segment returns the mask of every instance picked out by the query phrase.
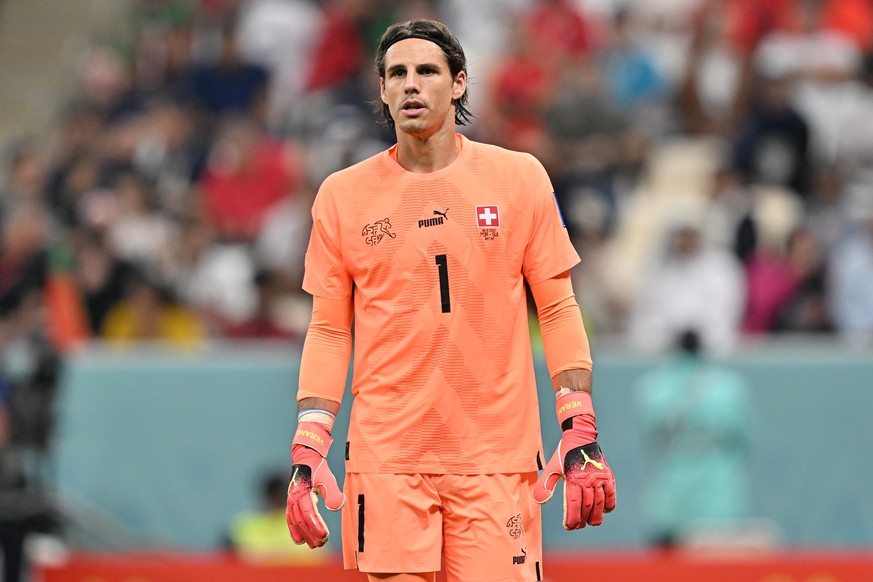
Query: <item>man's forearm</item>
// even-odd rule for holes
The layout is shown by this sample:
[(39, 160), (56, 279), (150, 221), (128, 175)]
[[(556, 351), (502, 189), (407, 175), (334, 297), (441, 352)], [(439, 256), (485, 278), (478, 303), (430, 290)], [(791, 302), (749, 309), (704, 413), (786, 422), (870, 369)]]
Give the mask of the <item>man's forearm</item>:
[(300, 400), (297, 408), (298, 414), (305, 411), (314, 409), (321, 410), (325, 410), (335, 415), (336, 415), (340, 407), (340, 403), (326, 399), (314, 397), (308, 397)]
[(591, 394), (593, 384), (591, 370), (583, 369), (570, 369), (558, 373), (552, 379), (552, 384), (555, 391), (556, 395), (563, 389), (569, 392), (583, 391)]

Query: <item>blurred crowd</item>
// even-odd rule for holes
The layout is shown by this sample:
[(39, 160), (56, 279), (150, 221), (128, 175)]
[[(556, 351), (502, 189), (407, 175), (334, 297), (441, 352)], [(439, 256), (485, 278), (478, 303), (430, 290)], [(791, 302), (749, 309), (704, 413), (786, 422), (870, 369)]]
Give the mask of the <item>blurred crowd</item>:
[(433, 0), (133, 0), (125, 23), (96, 35), (74, 60), (73, 90), (53, 116), (50, 135), (24, 136), (4, 145), (0, 179), (0, 330), (6, 359), (37, 337), (59, 350), (91, 337), (117, 342), (163, 339), (183, 346), (218, 338), (301, 338), (309, 310), (300, 286), (313, 195), (326, 175), (390, 146), (394, 137), (372, 112), (379, 85), (371, 64), (375, 45), (388, 23), (415, 17), (440, 18), (456, 32), (468, 53), (473, 124), (461, 129), (472, 138), (535, 154), (547, 167), (583, 263), (573, 274), (591, 337), (620, 337), (639, 350), (663, 350), (685, 329), (699, 329), (705, 348), (726, 353), (746, 339), (782, 332), (839, 334), (863, 340), (873, 335), (873, 2), (869, 0)]

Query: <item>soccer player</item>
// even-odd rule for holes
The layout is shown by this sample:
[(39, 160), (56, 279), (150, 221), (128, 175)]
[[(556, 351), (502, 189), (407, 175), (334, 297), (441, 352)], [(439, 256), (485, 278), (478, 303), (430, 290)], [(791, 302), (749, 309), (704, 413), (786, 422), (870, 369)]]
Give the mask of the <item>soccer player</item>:
[[(564, 478), (564, 526), (570, 530), (598, 524), (615, 506), (615, 479), (599, 448), (591, 397), (591, 357), (568, 270), (580, 260), (569, 240), (546, 172), (533, 156), (471, 141), (454, 130), (468, 121), (466, 60), (460, 43), (442, 23), (428, 20), (414, 20), (393, 25), (382, 36), (376, 56), (383, 114), (398, 136), (396, 146), (325, 179), (312, 208), (314, 222), (305, 264), (304, 289), (313, 296), (313, 313), (302, 355), (298, 395), (298, 424), (292, 447), (292, 471), (286, 515), (292, 539), (314, 548), (325, 544), (329, 533), (317, 509), (317, 491), (331, 511), (343, 507), (342, 540), (345, 567), (367, 573), (369, 580), (433, 581), (442, 564), (449, 580), (543, 580), (539, 503), (549, 500), (560, 478)], [(527, 318), (525, 280), (536, 302), (563, 437), (539, 479), (536, 471), (543, 468), (537, 397)], [(344, 493), (326, 463), (334, 418), (339, 409), (351, 356), (354, 321), (354, 371)]]

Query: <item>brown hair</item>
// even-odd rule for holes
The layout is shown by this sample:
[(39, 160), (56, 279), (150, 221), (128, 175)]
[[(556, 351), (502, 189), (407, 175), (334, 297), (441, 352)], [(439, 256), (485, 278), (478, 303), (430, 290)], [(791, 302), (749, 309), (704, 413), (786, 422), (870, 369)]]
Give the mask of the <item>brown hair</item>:
[[(456, 77), (461, 71), (466, 73), (467, 69), (466, 57), (463, 48), (458, 40), (445, 24), (434, 20), (416, 19), (394, 24), (387, 29), (381, 39), (377, 48), (374, 63), (376, 71), (381, 79), (385, 79), (385, 55), (388, 49), (397, 42), (410, 38), (416, 38), (430, 41), (439, 46), (446, 58), (452, 77)], [(466, 125), (474, 115), (466, 107), (468, 100), (468, 93), (465, 89), (464, 94), (453, 102), (455, 106), (455, 123), (459, 125)], [(373, 101), (377, 113), (381, 111), (384, 120), (393, 130), (395, 125), (388, 106), (379, 99)]]

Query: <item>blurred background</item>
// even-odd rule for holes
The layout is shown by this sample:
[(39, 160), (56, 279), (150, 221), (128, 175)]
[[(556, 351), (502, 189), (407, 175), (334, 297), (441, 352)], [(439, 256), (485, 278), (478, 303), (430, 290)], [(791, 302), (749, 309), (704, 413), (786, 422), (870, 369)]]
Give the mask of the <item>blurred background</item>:
[[(5, 581), (281, 580), (298, 574), (345, 581), (338, 564), (339, 516), (325, 516), (334, 533), (325, 551), (300, 550), (289, 543), (281, 514), (288, 475), (299, 355), (311, 304), (300, 288), (313, 196), (325, 176), (389, 147), (395, 138), (372, 111), (379, 85), (371, 63), (377, 39), (391, 22), (417, 17), (441, 19), (458, 35), (469, 59), (471, 125), (460, 129), (471, 138), (535, 154), (549, 172), (572, 238), (583, 260), (572, 275), (592, 344), (601, 442), (618, 479), (619, 508), (599, 529), (563, 532), (560, 502), (545, 506), (546, 580), (575, 580), (581, 567), (602, 580), (873, 581), (873, 433), (868, 419), (873, 408), (873, 1), (863, 0), (0, 0), (0, 533)], [(559, 441), (535, 316), (530, 309), (546, 450)], [(335, 439), (345, 439), (347, 413), (336, 426)], [(339, 454), (330, 463), (342, 475)]]

